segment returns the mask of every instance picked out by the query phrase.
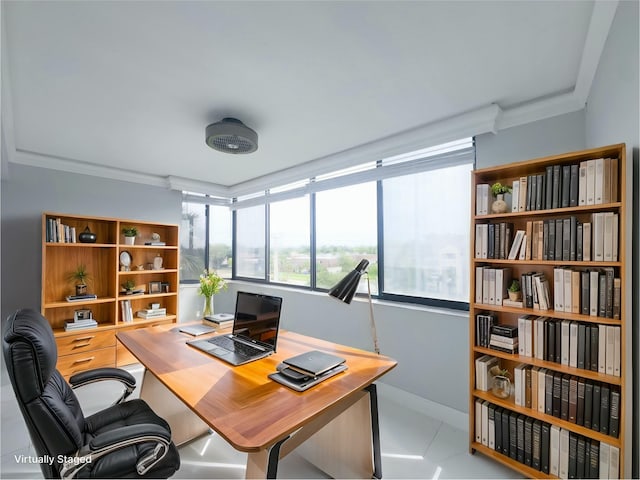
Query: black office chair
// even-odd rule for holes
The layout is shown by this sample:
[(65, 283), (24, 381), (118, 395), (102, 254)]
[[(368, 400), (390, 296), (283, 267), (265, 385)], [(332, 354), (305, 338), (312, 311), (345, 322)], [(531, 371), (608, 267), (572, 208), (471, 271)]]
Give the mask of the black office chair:
[(80, 373), (69, 378), (73, 388), (102, 380), (116, 380), (123, 383), (125, 391), (116, 404), (85, 418), (75, 393), (56, 368), (57, 348), (51, 327), (45, 318), (33, 309), (22, 309), (8, 317), (3, 330), (3, 353), (12, 386), (38, 456), (53, 460), (50, 466), (46, 461), (40, 464), (45, 478), (167, 478), (180, 468), (179, 454), (171, 439), (170, 427), (163, 419), (157, 416), (143, 400), (138, 399), (122, 402), (135, 389), (135, 379), (125, 370), (114, 368), (101, 368)]

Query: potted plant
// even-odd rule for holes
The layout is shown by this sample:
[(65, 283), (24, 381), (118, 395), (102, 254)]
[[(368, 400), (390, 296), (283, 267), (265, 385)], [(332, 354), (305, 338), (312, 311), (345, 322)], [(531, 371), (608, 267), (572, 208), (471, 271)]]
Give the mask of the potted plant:
[(138, 234), (138, 232), (137, 227), (133, 226), (126, 226), (122, 228), (122, 233), (124, 234), (125, 240), (125, 244), (129, 245), (133, 245), (135, 242), (135, 238)]
[(203, 274), (200, 275), (200, 285), (197, 293), (205, 297), (205, 301), (203, 311), (203, 316), (209, 316), (214, 314), (213, 301), (213, 296), (221, 290), (227, 290), (227, 285), (224, 279), (217, 274), (214, 270), (205, 270)]
[(123, 289), (124, 289), (127, 294), (131, 293), (135, 286), (135, 282), (131, 279), (128, 279), (121, 285)]
[(509, 298), (512, 301), (520, 301), (521, 299), (521, 290), (520, 283), (517, 279), (513, 279), (511, 284), (508, 288), (508, 292)]
[(75, 286), (76, 295), (87, 295), (87, 281), (89, 281), (90, 277), (84, 264), (81, 264), (76, 267), (76, 269), (69, 274), (69, 280), (77, 282)]
[(503, 185), (499, 182), (495, 182), (491, 187), (491, 191), (493, 195), (496, 199), (492, 205), (492, 213), (504, 213), (507, 211), (508, 207), (507, 203), (504, 199), (504, 194), (509, 194), (512, 192), (512, 188), (508, 186)]

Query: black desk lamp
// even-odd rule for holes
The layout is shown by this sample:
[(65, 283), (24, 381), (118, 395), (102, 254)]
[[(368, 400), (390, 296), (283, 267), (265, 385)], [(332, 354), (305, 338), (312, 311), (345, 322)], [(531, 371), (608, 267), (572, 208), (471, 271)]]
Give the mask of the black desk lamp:
[(347, 304), (350, 304), (356, 292), (361, 276), (366, 274), (367, 278), (368, 296), (370, 312), (371, 329), (373, 340), (375, 353), (380, 354), (378, 343), (377, 332), (374, 318), (370, 284), (368, 272), (366, 270), (369, 264), (369, 260), (362, 259), (355, 269), (350, 272), (333, 287), (329, 290), (328, 294), (333, 297)]

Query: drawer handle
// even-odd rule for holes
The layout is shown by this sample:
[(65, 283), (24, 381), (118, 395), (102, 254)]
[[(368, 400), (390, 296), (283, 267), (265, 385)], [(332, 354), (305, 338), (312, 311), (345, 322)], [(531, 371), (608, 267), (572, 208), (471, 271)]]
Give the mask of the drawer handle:
[(74, 349), (79, 348), (81, 348), (86, 347), (91, 345), (91, 342), (86, 342), (86, 343), (74, 345), (73, 347)]
[(92, 336), (87, 336), (75, 338), (73, 341), (75, 342), (91, 340), (92, 339), (96, 336), (94, 335), (90, 335)]
[(75, 364), (84, 363), (89, 362), (95, 359), (95, 356), (91, 356), (93, 357), (85, 358), (87, 359), (77, 360), (73, 363)]

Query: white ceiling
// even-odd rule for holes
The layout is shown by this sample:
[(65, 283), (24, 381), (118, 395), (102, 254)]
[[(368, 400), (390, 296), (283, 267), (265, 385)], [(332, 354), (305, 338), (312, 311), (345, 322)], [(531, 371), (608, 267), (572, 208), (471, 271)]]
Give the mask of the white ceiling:
[[(215, 184), (221, 188), (241, 185), (249, 180), (322, 158), (410, 130), (430, 142), (429, 132), (453, 116), (459, 126), (475, 111), (488, 111), (493, 130), (583, 108), (616, 7), (616, 2), (568, 1), (442, 1), (225, 1), (46, 1), (3, 1), (2, 107), (4, 140), (10, 162), (51, 167), (148, 183), (169, 178), (176, 184)], [(211, 150), (204, 142), (205, 126), (227, 116), (237, 117), (259, 133), (259, 149), (253, 154), (232, 156)], [(465, 128), (454, 128), (432, 138), (460, 135)]]

